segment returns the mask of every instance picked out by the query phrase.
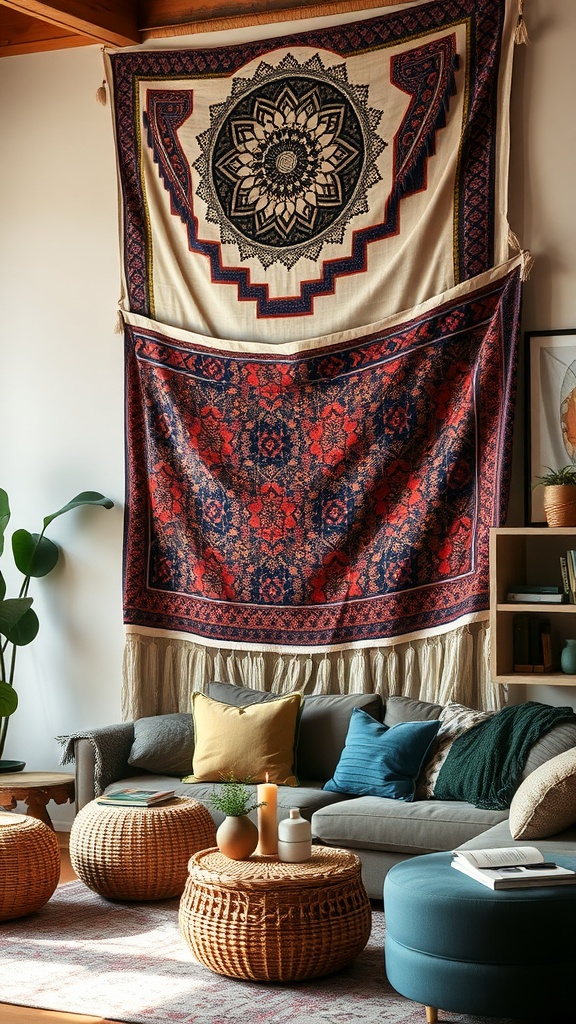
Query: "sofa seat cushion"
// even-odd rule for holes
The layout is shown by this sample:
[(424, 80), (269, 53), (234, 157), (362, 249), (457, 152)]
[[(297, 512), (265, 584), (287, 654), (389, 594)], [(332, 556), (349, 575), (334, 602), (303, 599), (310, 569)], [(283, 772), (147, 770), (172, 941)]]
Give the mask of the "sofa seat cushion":
[(448, 801), (423, 801), (405, 802), (380, 797), (364, 796), (350, 799), (343, 804), (332, 804), (314, 812), (312, 819), (313, 836), (327, 845), (415, 854), (452, 849), (507, 817), (507, 812), (480, 810), (464, 802)]
[[(509, 818), (490, 828), (484, 833), (470, 839), (462, 844), (462, 849), (487, 849), (520, 846), (526, 845), (526, 840), (515, 841), (511, 834)], [(568, 828), (544, 839), (531, 839), (528, 845), (536, 847), (547, 859), (553, 860), (556, 853), (564, 853), (573, 854), (576, 847), (576, 823)]]
[[(153, 775), (145, 773), (116, 781), (109, 789), (133, 788), (174, 790), (177, 796), (187, 796), (198, 801), (207, 807), (217, 825), (224, 819), (224, 815), (212, 806), (211, 799), (215, 789), (220, 787), (221, 783), (208, 782), (196, 783), (185, 783), (167, 775)], [(290, 816), (290, 808), (298, 806), (303, 817), (310, 819), (314, 811), (333, 803), (342, 804), (344, 799), (341, 794), (325, 792), (322, 788), (322, 782), (306, 781), (298, 787), (278, 786), (278, 818), (281, 820)], [(256, 793), (256, 786), (247, 785), (247, 790)], [(252, 812), (249, 816), (256, 822), (258, 813)]]

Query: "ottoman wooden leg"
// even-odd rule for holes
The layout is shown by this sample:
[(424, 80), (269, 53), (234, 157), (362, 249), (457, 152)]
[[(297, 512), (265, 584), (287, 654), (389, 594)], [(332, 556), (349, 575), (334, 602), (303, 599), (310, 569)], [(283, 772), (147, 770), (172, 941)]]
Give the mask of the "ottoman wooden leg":
[(435, 1008), (427, 1005), (425, 1008), (426, 1010), (426, 1018), (427, 1024), (437, 1024), (438, 1020), (438, 1010)]

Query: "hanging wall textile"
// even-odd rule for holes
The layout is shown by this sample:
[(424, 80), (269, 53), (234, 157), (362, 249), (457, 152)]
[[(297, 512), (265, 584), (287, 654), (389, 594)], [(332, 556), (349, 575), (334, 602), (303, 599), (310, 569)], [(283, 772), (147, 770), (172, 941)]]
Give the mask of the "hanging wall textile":
[(500, 521), (506, 505), (517, 344), (521, 262), (518, 258), (411, 311), (364, 330), (346, 331), (318, 340), (267, 347), (258, 343), (209, 341), (198, 335), (165, 327), (135, 314), (126, 314), (128, 493), (125, 548), (125, 621), (132, 627), (171, 632), (218, 647), (299, 650), (385, 644), (488, 616), (488, 530)]
[(123, 308), (165, 324), (219, 339), (263, 340), (266, 344), (321, 338), (345, 327), (364, 327), (424, 301), (507, 260), (508, 109), (516, 6), (509, 0), (440, 0), (385, 8), (381, 14), (300, 33), (207, 48), (109, 53), (106, 58), (115, 119), (123, 226)]

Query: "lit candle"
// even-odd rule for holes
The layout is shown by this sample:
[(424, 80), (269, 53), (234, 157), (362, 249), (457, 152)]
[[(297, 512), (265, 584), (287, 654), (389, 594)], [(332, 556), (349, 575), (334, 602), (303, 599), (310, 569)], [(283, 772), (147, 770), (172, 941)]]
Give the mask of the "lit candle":
[(270, 783), (266, 772), (266, 782), (257, 786), (257, 801), (264, 804), (257, 809), (259, 838), (258, 853), (264, 856), (276, 855), (278, 851), (277, 801), (277, 785)]

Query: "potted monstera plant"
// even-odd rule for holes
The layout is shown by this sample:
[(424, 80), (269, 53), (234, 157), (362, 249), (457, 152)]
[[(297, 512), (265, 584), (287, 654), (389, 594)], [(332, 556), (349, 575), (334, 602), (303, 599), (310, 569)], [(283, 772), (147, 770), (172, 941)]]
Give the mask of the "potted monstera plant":
[[(24, 529), (16, 530), (12, 536), (12, 551), (15, 567), (22, 576), (18, 597), (6, 597), (6, 582), (0, 570), (0, 771), (15, 771), (25, 767), (22, 762), (2, 761), (9, 719), (18, 707), (18, 698), (15, 686), (15, 669), (17, 648), (30, 644), (36, 637), (39, 629), (39, 620), (32, 607), (33, 599), (28, 593), (32, 579), (47, 576), (58, 563), (60, 552), (58, 545), (45, 536), (46, 529), (54, 519), (78, 507), (92, 505), (111, 509), (114, 504), (112, 500), (95, 491), (87, 491), (79, 494), (57, 511), (44, 517), (41, 533), (31, 533)], [(6, 530), (11, 516), (8, 493), (0, 487), (0, 556), (4, 554)]]
[(576, 465), (569, 465), (557, 470), (547, 467), (547, 473), (538, 478), (535, 487), (544, 486), (543, 499), (544, 512), (547, 524), (551, 527), (569, 527), (576, 526)]

